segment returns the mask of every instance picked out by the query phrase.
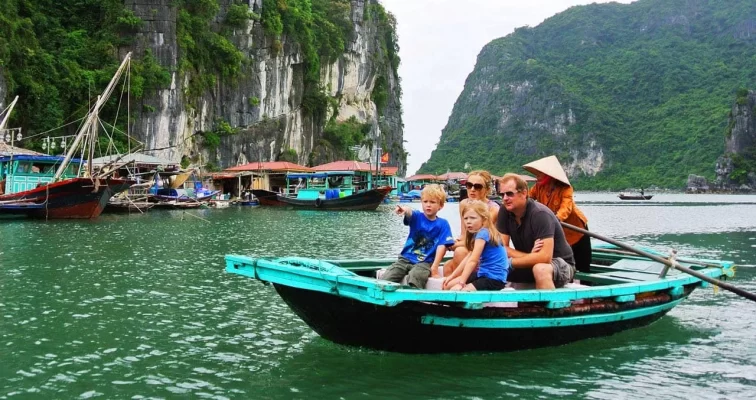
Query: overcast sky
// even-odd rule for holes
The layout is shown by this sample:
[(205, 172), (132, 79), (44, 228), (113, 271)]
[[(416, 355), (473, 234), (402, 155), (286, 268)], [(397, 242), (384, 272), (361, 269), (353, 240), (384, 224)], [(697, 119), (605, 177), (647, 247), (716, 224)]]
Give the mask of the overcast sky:
[[(402, 81), (405, 149), (409, 152), (407, 176), (412, 175), (430, 156), (451, 113), (454, 103), (464, 87), (465, 79), (474, 67), (477, 55), (484, 45), (496, 38), (503, 37), (513, 32), (515, 28), (526, 25), (534, 27), (547, 18), (576, 5), (607, 2), (608, 1), (552, 0), (380, 0), (385, 8), (397, 18), (401, 63), (398, 71)], [(629, 3), (633, 0), (620, 0), (621, 3)]]

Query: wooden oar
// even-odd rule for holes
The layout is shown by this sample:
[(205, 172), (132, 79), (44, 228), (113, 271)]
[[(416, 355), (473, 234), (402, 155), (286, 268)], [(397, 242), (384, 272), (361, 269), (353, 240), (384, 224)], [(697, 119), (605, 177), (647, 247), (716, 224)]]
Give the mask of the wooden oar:
[(756, 302), (756, 294), (744, 290), (730, 284), (708, 276), (672, 261), (633, 247), (618, 241), (564, 222), (560, 223), (564, 227), (598, 239), (639, 255), (653, 260), (686, 273), (704, 281), (712, 284), (724, 289), (732, 292), (742, 297)]
[[(683, 262), (689, 264), (697, 265), (705, 267), (711, 267), (718, 268), (721, 266), (717, 264), (703, 262), (696, 260), (687, 259), (679, 258), (675, 258), (679, 262)], [(636, 253), (628, 251), (619, 250), (615, 249), (603, 248), (602, 247), (601, 252), (616, 254), (627, 255), (636, 255)]]

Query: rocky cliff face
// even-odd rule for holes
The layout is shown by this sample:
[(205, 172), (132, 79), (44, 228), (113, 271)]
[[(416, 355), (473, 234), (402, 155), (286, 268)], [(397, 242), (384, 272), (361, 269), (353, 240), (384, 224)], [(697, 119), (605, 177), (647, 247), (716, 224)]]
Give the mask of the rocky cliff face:
[(725, 141), (725, 154), (717, 160), (716, 169), (716, 179), (713, 186), (718, 190), (733, 191), (751, 191), (756, 190), (756, 169), (752, 168), (756, 162), (756, 91), (750, 91), (746, 93), (740, 93), (733, 106), (728, 127), (729, 133)]
[[(245, 28), (234, 30), (230, 41), (245, 55), (241, 73), (230, 83), (220, 80), (198, 98), (189, 98), (187, 91), (190, 77), (179, 72), (180, 50), (177, 40), (177, 11), (171, 0), (126, 0), (126, 5), (144, 22), (137, 35), (135, 50), (137, 57), (149, 49), (162, 66), (172, 71), (170, 86), (142, 99), (136, 110), (136, 121), (132, 130), (146, 143), (148, 149), (160, 149), (152, 154), (177, 161), (185, 157), (200, 165), (210, 164), (223, 168), (252, 161), (271, 161), (290, 149), (296, 152), (297, 162), (304, 164), (331, 161), (335, 153), (321, 143), (323, 127), (336, 109), (336, 121), (343, 121), (354, 115), (359, 122), (371, 124), (369, 137), (391, 155), (392, 164), (404, 171), (403, 130), (401, 116), (399, 80), (388, 63), (381, 59), (380, 39), (375, 22), (365, 17), (366, 9), (378, 0), (351, 0), (351, 20), (354, 25), (353, 40), (347, 44), (345, 53), (330, 65), (321, 65), (321, 85), (338, 104), (324, 117), (306, 112), (302, 104), (305, 87), (303, 57), (300, 47), (295, 40), (284, 35), (274, 48), (274, 40), (266, 34), (260, 21), (250, 19)], [(226, 122), (239, 133), (222, 137), (217, 147), (204, 146), (200, 133), (214, 130), (219, 121)], [(371, 98), (378, 76), (388, 77), (388, 100), (384, 109), (379, 110)], [(243, 4), (259, 16), (263, 6), (263, 0), (244, 0)], [(220, 8), (215, 23), (221, 23), (233, 1), (219, 0)], [(364, 156), (375, 153), (364, 147), (361, 152)]]
[[(631, 187), (658, 187), (682, 189), (689, 173), (713, 179), (713, 164), (723, 152), (722, 128), (732, 103), (731, 92), (745, 82), (754, 81), (752, 59), (734, 54), (754, 54), (756, 37), (753, 33), (753, 1), (645, 0), (627, 4), (607, 3), (573, 7), (546, 20), (538, 26), (519, 28), (506, 37), (494, 40), (483, 47), (459, 97), (435, 150), (418, 172), (431, 173), (482, 168), (497, 174), (521, 170), (522, 165), (548, 155), (557, 155), (573, 182), (580, 189), (616, 190)], [(712, 64), (722, 66), (721, 72), (711, 69)]]
[(725, 142), (725, 154), (719, 157), (716, 162), (715, 169), (716, 179), (710, 184), (703, 176), (690, 175), (687, 184), (687, 192), (753, 192), (756, 188), (756, 91), (750, 91), (740, 90), (732, 107)]

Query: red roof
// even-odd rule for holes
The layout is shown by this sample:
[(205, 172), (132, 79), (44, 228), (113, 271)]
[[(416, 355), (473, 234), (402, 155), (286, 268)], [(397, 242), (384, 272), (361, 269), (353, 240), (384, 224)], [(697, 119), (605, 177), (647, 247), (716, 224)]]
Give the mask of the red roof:
[(427, 174), (421, 174), (417, 175), (414, 175), (405, 179), (405, 181), (411, 181), (430, 180), (438, 180), (436, 176), (435, 175)]
[(367, 172), (371, 171), (375, 169), (373, 166), (371, 169), (371, 165), (364, 162), (342, 160), (320, 165), (313, 167), (314, 171), (354, 171)]
[(451, 172), (436, 176), (437, 179), (440, 180), (446, 181), (447, 180), (458, 180), (467, 178), (467, 173), (463, 172)]
[(398, 167), (394, 167), (386, 166), (380, 168), (380, 173), (387, 176), (392, 176), (396, 175), (398, 171)]
[[(319, 165), (312, 168), (316, 171), (349, 171), (370, 172), (374, 172), (376, 167), (375, 166), (364, 162), (342, 160), (340, 161), (335, 161), (330, 163)], [(379, 171), (380, 174), (390, 176), (395, 175), (398, 170), (398, 167), (390, 167), (381, 167)]]
[(286, 172), (290, 171), (299, 172), (313, 172), (314, 170), (308, 167), (284, 161), (277, 161), (273, 162), (254, 162), (229, 168), (223, 171), (226, 172), (255, 171), (274, 171), (279, 172), (283, 171)]

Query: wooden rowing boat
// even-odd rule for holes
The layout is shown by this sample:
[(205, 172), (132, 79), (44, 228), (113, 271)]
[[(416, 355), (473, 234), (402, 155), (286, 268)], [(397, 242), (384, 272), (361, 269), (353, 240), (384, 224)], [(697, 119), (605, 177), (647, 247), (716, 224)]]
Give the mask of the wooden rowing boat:
[[(376, 260), (321, 260), (297, 257), (271, 258), (253, 258), (235, 255), (226, 255), (226, 272), (269, 283), (296, 314), (322, 337), (337, 343), (383, 350), (414, 353), (485, 351), (507, 351), (558, 345), (647, 325), (659, 319), (690, 295), (696, 289), (710, 284), (694, 276), (672, 269), (663, 278), (659, 276), (665, 264), (635, 256), (594, 249), (591, 273), (578, 273), (576, 277), (582, 284), (554, 290), (516, 290), (461, 292), (416, 289), (396, 283), (376, 279), (376, 272), (392, 263), (396, 259)], [(688, 260), (682, 264), (706, 276), (715, 278), (734, 276), (733, 262), (707, 260), (698, 262)]]

